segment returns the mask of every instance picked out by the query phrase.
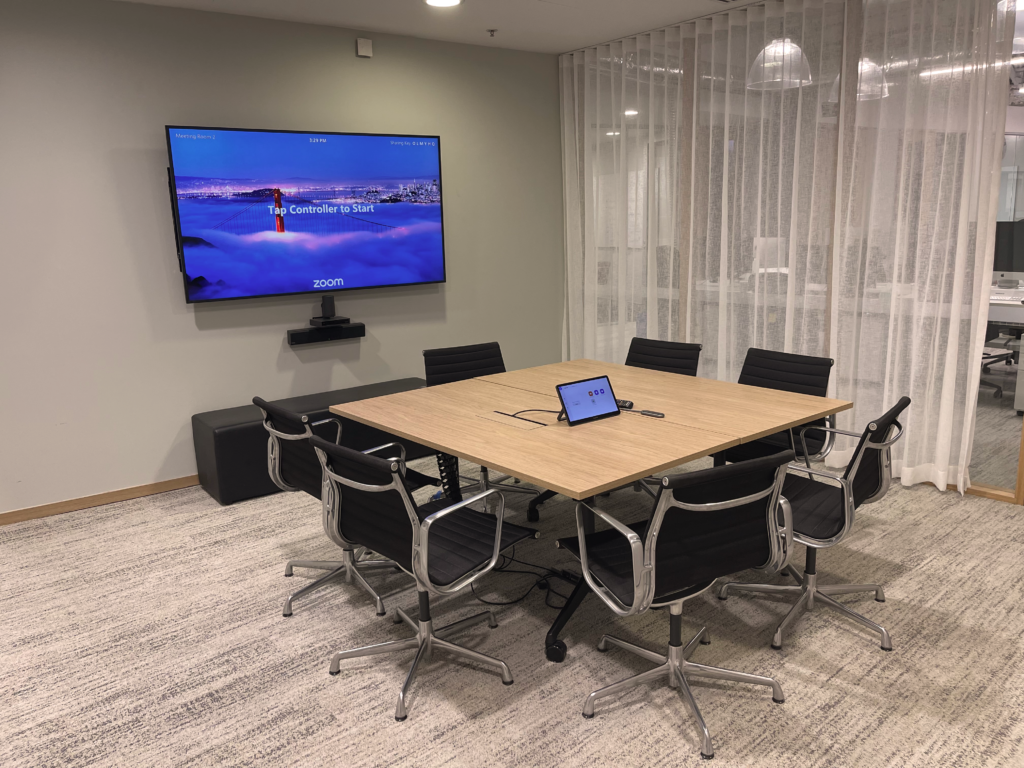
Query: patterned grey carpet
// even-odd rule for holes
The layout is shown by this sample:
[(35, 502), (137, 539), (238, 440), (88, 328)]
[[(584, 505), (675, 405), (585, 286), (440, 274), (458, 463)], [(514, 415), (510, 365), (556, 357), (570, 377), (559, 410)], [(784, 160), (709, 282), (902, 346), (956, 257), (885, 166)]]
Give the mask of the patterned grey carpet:
[(992, 364), (990, 373), (983, 373), (981, 379), (1003, 387), (1002, 397), (996, 399), (992, 388), (981, 388), (977, 397), (976, 423), (970, 468), (970, 478), (972, 483), (1011, 489), (1015, 488), (1021, 437), (1022, 420), (1015, 410), (1015, 393), (1018, 365), (1007, 366), (1003, 363)]
[[(677, 691), (659, 685), (601, 701), (593, 721), (579, 715), (589, 691), (647, 668), (646, 662), (618, 650), (598, 654), (593, 645), (606, 630), (660, 651), (667, 643), (667, 617), (661, 612), (620, 620), (591, 597), (568, 628), (569, 659), (559, 666), (543, 659), (543, 637), (555, 613), (536, 589), (523, 603), (498, 609), (499, 629), (473, 628), (455, 639), (509, 662), (516, 684), (505, 688), (496, 675), (436, 655), (414, 684), (409, 720), (396, 724), (392, 711), (412, 653), (345, 662), (338, 678), (326, 674), (332, 650), (408, 636), (408, 630), (376, 616), (366, 595), (340, 583), (296, 604), (293, 618), (281, 617), (281, 602), (308, 574), (282, 578), (285, 559), (334, 556), (321, 530), (318, 503), (301, 494), (277, 495), (222, 508), (198, 487), (0, 528), (0, 648), (0, 766), (279, 766), (700, 766), (698, 731)], [(799, 620), (782, 653), (769, 650), (769, 638), (788, 605), (775, 599), (701, 596), (689, 602), (683, 618), (693, 630), (706, 623), (714, 642), (697, 650), (693, 660), (778, 677), (788, 698), (784, 705), (772, 705), (768, 689), (698, 681), (692, 687), (717, 744), (715, 765), (818, 768), (841, 766), (1023, 766), (1024, 515), (1018, 507), (919, 488), (895, 488), (882, 503), (862, 509), (854, 535), (820, 557), (820, 582), (882, 582), (888, 603), (857, 596), (842, 599), (888, 627), (896, 650), (882, 653), (876, 638), (831, 612), (814, 612)], [(551, 543), (572, 526), (571, 504), (561, 497), (546, 505), (540, 525), (544, 538), (520, 547), (517, 555), (531, 562), (573, 566)], [(494, 600), (515, 598), (533, 581), (525, 575), (487, 575), (477, 593)], [(416, 607), (407, 576), (371, 574), (389, 606)], [(436, 604), (436, 623), (463, 617), (481, 608), (469, 592)], [(608, 506), (638, 513), (645, 498), (627, 491), (614, 494)], [(511, 520), (524, 520), (525, 498), (510, 497)]]

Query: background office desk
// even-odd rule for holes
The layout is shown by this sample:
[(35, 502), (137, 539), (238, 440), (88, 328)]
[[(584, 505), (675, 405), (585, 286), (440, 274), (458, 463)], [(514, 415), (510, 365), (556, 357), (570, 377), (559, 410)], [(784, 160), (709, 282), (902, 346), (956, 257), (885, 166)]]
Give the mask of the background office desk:
[[(330, 412), (516, 477), (579, 500), (627, 485), (644, 477), (752, 440), (851, 408), (853, 403), (586, 360), (576, 360), (331, 406)], [(665, 412), (664, 420), (628, 414), (571, 427), (555, 418), (560, 407), (554, 385), (607, 374), (618, 398), (634, 400), (636, 407)], [(589, 590), (582, 578), (547, 636), (547, 656), (556, 662), (564, 659), (565, 645), (556, 637)], [(537, 424), (496, 414), (496, 410), (511, 414), (524, 409), (541, 409), (523, 416), (543, 423)]]
[[(1012, 289), (1004, 289), (992, 288), (990, 296), (988, 322), (993, 325), (1010, 328), (1024, 329), (1024, 305), (1022, 301), (1024, 297), (1024, 289), (1020, 288)], [(1019, 413), (1024, 411), (1024, 376), (1017, 375), (1014, 403), (1015, 410)]]

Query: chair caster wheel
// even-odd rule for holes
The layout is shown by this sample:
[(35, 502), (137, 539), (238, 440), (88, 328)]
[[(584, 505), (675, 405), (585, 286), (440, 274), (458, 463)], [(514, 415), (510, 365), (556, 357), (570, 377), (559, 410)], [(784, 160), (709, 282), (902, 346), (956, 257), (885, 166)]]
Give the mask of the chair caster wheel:
[(584, 714), (582, 716), (586, 719), (592, 719), (596, 716), (593, 714), (589, 714), (583, 713)]
[(607, 648), (601, 648), (600, 646), (596, 646), (596, 650), (602, 653), (607, 653), (609, 649)]
[(893, 649), (891, 647), (887, 648), (883, 646), (880, 646), (882, 650), (888, 652), (892, 652)]
[(777, 699), (773, 697), (772, 699), (773, 703), (780, 704), (784, 703), (785, 699)]
[(514, 682), (514, 680), (507, 681), (507, 682), (503, 680), (502, 683), (506, 686), (511, 686)]
[(885, 598), (879, 599), (880, 598), (875, 598), (875, 601), (880, 603), (884, 603), (886, 602)]
[(336, 676), (340, 675), (340, 670), (336, 671), (329, 671), (329, 675), (332, 676)]
[(567, 645), (562, 641), (558, 639), (555, 643), (546, 647), (545, 652), (546, 657), (550, 662), (559, 663), (563, 662), (567, 654)]
[(293, 614), (290, 612), (286, 613), (283, 613), (282, 616), (285, 617), (291, 617)]
[(701, 645), (710, 645), (711, 643), (710, 639), (703, 639), (699, 641)]
[(701, 758), (704, 760), (711, 760), (714, 758), (714, 754), (708, 755), (707, 755), (702, 752), (701, 753)]
[(728, 596), (718, 595), (718, 599), (724, 601), (728, 599)]
[(386, 611), (382, 612), (378, 612), (375, 614), (379, 617), (383, 617), (386, 616)]
[(774, 650), (778, 650), (776, 651), (782, 650), (782, 646), (772, 643), (770, 647)]
[(532, 506), (527, 509), (527, 522), (539, 522), (539, 510)]
[(407, 716), (403, 717), (398, 717), (396, 716), (395, 718), (396, 722), (404, 722), (407, 718)]
[(284, 577), (289, 578), (293, 576), (293, 573), (286, 573), (285, 572)]

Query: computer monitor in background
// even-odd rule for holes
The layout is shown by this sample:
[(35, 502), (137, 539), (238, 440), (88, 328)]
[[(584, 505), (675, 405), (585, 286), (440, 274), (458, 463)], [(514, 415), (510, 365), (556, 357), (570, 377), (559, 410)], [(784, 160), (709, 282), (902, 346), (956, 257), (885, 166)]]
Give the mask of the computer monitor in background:
[(1024, 280), (1024, 220), (1008, 222), (996, 222), (995, 257), (993, 267), (993, 283), (999, 287), (1013, 288), (1018, 286), (1012, 282)]

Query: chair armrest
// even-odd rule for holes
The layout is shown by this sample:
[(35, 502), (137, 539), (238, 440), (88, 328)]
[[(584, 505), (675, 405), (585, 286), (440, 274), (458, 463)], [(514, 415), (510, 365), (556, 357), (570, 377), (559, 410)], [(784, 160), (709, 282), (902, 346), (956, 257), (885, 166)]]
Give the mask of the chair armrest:
[[(420, 525), (422, 536), (414, 555), (417, 555), (421, 579), (437, 594), (450, 594), (460, 590), (494, 568), (500, 556), (502, 531), (505, 502), (504, 497), (498, 490), (492, 488), (463, 500), (432, 514), (423, 520)], [(496, 517), (495, 537), (492, 558), (485, 566), (464, 576), (446, 587), (435, 585), (429, 581), (429, 534), (431, 526), (448, 515), (496, 493), (500, 501)]]
[(807, 430), (814, 430), (831, 433), (838, 434), (855, 438), (859, 438), (863, 435), (859, 433), (855, 433), (831, 427), (817, 425), (807, 425), (800, 430), (801, 437)]
[(336, 435), (334, 441), (336, 445), (340, 445), (340, 439), (342, 432), (342, 425), (341, 421), (332, 417), (329, 417), (313, 423), (309, 426), (314, 427), (329, 423), (334, 423), (336, 427)]
[(819, 476), (829, 478), (845, 485), (845, 480), (841, 475), (824, 470), (807, 467), (794, 461), (787, 466), (787, 471), (796, 471), (806, 473), (811, 476)]
[[(643, 542), (638, 534), (605, 511), (581, 501), (576, 504), (577, 529), (580, 548), (580, 559), (584, 578), (594, 593), (615, 613), (620, 616), (628, 616), (641, 612), (644, 608), (649, 573), (653, 568), (645, 562)], [(584, 509), (588, 510), (610, 525), (615, 531), (627, 539), (631, 552), (634, 599), (631, 605), (627, 606), (594, 578), (590, 572), (582, 514)]]
[(788, 500), (784, 496), (779, 496), (779, 506), (782, 512), (784, 528), (781, 532), (783, 536), (783, 549), (781, 561), (776, 568), (773, 568), (772, 572), (776, 572), (780, 571), (788, 565), (789, 558), (793, 550), (794, 536), (792, 508)]
[(361, 451), (365, 455), (372, 454), (385, 449), (397, 447), (399, 449), (400, 457), (390, 457), (386, 460), (393, 461), (398, 461), (402, 467), (403, 475), (405, 470), (406, 456), (406, 452), (404, 446), (398, 442), (392, 442)]

